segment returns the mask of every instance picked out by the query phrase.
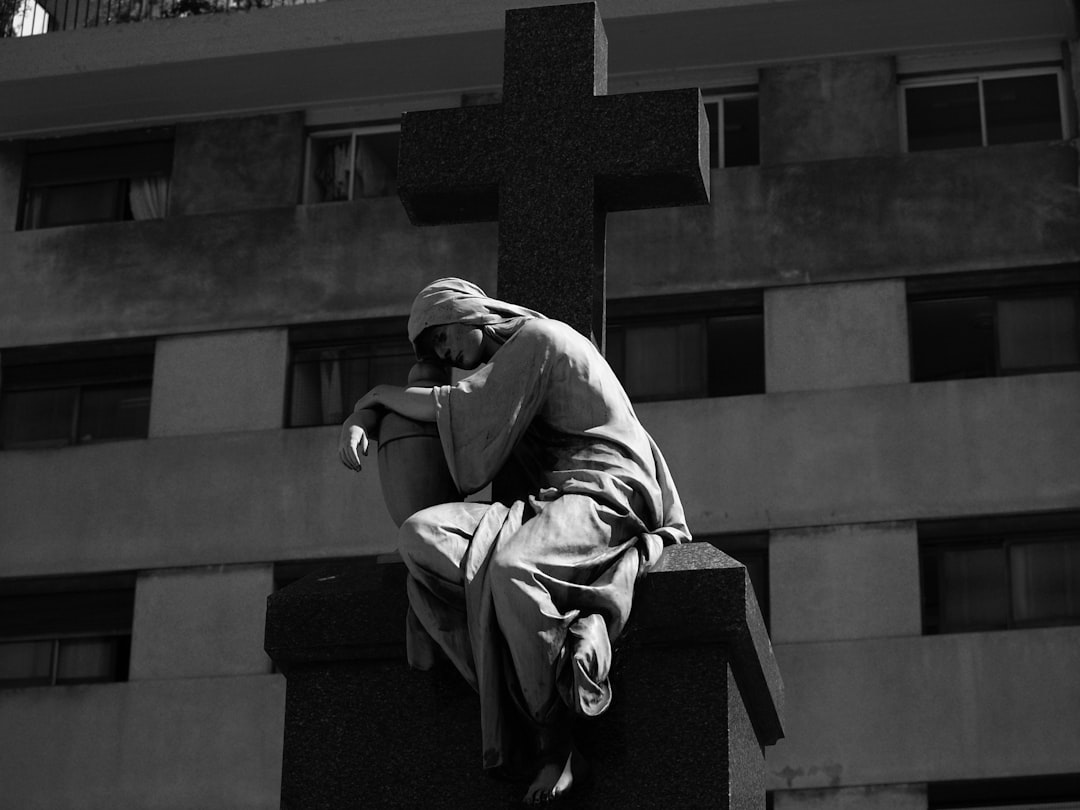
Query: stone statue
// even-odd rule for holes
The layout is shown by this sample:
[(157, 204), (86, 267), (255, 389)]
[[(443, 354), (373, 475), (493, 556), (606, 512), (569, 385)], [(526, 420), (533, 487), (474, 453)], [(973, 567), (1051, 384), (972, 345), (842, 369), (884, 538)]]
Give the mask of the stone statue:
[(665, 545), (690, 540), (682, 506), (663, 457), (638, 420), (622, 386), (592, 342), (567, 325), (525, 308), (487, 297), (475, 284), (459, 279), (441, 279), (423, 289), (413, 303), (408, 330), (420, 361), (473, 372), (454, 385), (418, 379), (406, 387), (378, 386), (363, 396), (342, 429), (339, 454), (344, 465), (358, 472), (380, 412), (434, 425), (450, 476), (460, 494), (473, 494), (495, 480), (496, 503), (446, 502), (426, 507), (405, 519), (399, 530), (399, 549), (409, 571), (408, 651), (410, 664), (424, 670), (434, 664), (436, 644), (480, 695), (484, 767), (515, 775), (528, 771), (533, 778), (524, 798), (530, 805), (558, 799), (583, 779), (587, 765), (573, 742), (572, 721), (602, 714), (611, 703), (611, 642), (620, 634), (630, 614), (635, 583), (659, 557)]

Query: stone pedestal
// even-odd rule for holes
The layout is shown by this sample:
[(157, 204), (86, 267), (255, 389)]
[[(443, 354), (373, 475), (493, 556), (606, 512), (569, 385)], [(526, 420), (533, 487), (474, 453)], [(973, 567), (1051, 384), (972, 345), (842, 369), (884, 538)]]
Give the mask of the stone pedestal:
[[(269, 597), (265, 648), (288, 678), (282, 780), (282, 808), (291, 809), (362, 807), (486, 808), (518, 806), (524, 786), (495, 780), (482, 772), (477, 697), (449, 666), (430, 672), (412, 672), (404, 661), (404, 567), (367, 565), (315, 574)], [(578, 727), (582, 748), (596, 769), (591, 781), (567, 807), (669, 808), (674, 807), (765, 808), (764, 748), (782, 736), (782, 682), (744, 567), (706, 543), (668, 548), (657, 567), (639, 586), (630, 626), (617, 644), (612, 683), (616, 702), (606, 715)]]

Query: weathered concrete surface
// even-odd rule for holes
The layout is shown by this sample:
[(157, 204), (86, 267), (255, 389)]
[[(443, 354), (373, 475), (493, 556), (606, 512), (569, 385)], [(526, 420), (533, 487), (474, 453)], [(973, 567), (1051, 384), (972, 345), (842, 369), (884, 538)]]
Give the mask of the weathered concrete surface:
[(840, 158), (893, 155), (900, 151), (895, 64), (891, 57), (817, 61), (769, 67), (760, 72), (760, 158), (763, 166)]
[(239, 810), (278, 810), (285, 685), (279, 674), (230, 678), (205, 678), (0, 691), (0, 782), (4, 787), (4, 806), (24, 810), (141, 808), (145, 810), (189, 810), (193, 808), (235, 808)]
[(771, 392), (829, 389), (905, 382), (909, 380), (909, 350), (905, 285), (900, 279), (849, 284), (830, 284), (766, 289), (764, 297), (766, 391)]
[(1007, 774), (1014, 776), (1074, 773), (1080, 758), (1080, 740), (1074, 720), (1080, 713), (1080, 627), (832, 643), (776, 645), (776, 652), (787, 690), (788, 721), (785, 738), (767, 753), (770, 789), (797, 789), (987, 778)]
[(251, 430), (277, 429), (283, 426), (288, 364), (288, 329), (280, 328), (161, 338), (156, 341), (149, 435), (155, 437)]
[(770, 591), (770, 627), (774, 644), (865, 639), (892, 636), (918, 636), (921, 630), (918, 540), (914, 521), (775, 530), (769, 536), (769, 578), (774, 587)]
[(888, 785), (870, 785), (846, 788), (827, 788), (793, 791), (779, 790), (774, 795), (774, 810), (927, 810), (927, 792), (925, 784), (893, 784)]
[(271, 661), (263, 652), (259, 640), (264, 620), (266, 599), (274, 590), (273, 564), (204, 567), (148, 571), (138, 575), (136, 587), (129, 677), (131, 681), (164, 678), (198, 678), (220, 676), (269, 674)]
[(18, 219), (22, 173), (23, 147), (22, 142), (0, 142), (0, 233), (15, 231)]
[(257, 209), (294, 205), (299, 201), (304, 158), (304, 120), (301, 112), (243, 118), (228, 118), (177, 125), (174, 158), (169, 197), (169, 216), (177, 216)]
[[(698, 534), (1074, 508), (1080, 497), (1080, 372), (991, 379), (642, 404), (636, 410), (670, 462), (693, 531)], [(393, 551), (396, 532), (383, 504), (373, 458), (360, 475), (347, 472), (336, 458), (338, 427), (265, 431), (120, 442), (47, 451), (0, 452), (0, 492), (20, 509), (0, 509), (0, 569), (10, 576), (372, 554)]]
[[(834, 281), (850, 281), (993, 268), (1053, 264), (1080, 260), (1080, 195), (1077, 191), (1077, 153), (1071, 145), (1038, 144), (887, 157), (828, 161), (772, 168), (744, 167), (712, 173), (713, 205), (610, 215), (608, 237), (608, 295), (613, 298)], [(449, 274), (462, 275), (495, 292), (496, 228), (492, 225), (414, 228), (395, 199), (357, 202), (0, 234), (0, 266), (5, 269), (5, 296), (0, 297), (0, 347), (137, 335), (181, 333), (402, 314), (424, 283)]]
[(463, 273), (489, 291), (495, 288), (496, 243), (494, 225), (419, 228), (411, 227), (398, 200), (386, 198), (361, 202), (271, 209), (235, 214), (221, 214), (0, 234), (0, 267), (5, 268), (6, 294), (0, 298), (0, 346), (26, 345), (141, 334), (174, 334), (404, 314), (418, 289), (431, 280), (454, 273)]

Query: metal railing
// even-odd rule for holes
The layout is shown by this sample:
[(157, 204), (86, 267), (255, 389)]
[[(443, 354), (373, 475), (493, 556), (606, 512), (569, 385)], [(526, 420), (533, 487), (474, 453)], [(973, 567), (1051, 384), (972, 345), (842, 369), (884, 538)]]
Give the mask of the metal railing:
[(188, 17), (197, 15), (244, 12), (261, 8), (299, 5), (320, 2), (325, 0), (0, 0), (0, 38), (30, 36), (66, 30), (136, 22), (151, 19)]

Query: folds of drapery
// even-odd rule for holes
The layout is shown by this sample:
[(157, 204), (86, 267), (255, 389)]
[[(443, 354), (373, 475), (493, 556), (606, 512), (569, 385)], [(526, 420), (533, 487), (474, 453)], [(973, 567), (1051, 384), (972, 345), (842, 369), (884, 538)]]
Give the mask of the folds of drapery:
[(168, 203), (169, 177), (160, 175), (134, 178), (130, 181), (129, 200), (134, 220), (160, 219), (165, 217)]

